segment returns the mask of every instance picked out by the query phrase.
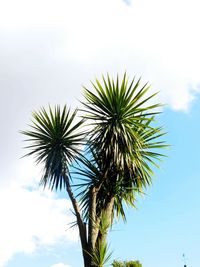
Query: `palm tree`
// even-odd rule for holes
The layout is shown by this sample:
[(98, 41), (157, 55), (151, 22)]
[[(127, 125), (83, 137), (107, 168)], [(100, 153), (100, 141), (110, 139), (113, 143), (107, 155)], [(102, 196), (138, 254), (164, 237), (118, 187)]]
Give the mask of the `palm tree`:
[[(150, 87), (146, 84), (140, 87), (140, 80), (128, 82), (126, 73), (120, 83), (118, 77), (115, 82), (108, 76), (103, 78), (102, 85), (97, 79), (93, 86), (94, 92), (84, 87), (85, 102), (83, 102), (83, 119), (75, 123), (76, 110), (72, 115), (65, 105), (62, 111), (58, 106), (53, 111), (50, 107), (48, 111), (43, 108), (38, 112), (33, 113), (32, 130), (22, 132), (33, 143), (27, 147), (32, 150), (26, 155), (35, 155), (37, 163), (44, 163), (44, 174), (41, 181), (44, 186), (48, 186), (52, 189), (66, 189), (73, 206), (79, 231), (85, 267), (96, 266), (102, 266), (109, 257), (106, 253), (107, 249), (106, 237), (115, 217), (121, 216), (126, 221), (125, 211), (123, 207), (124, 203), (134, 206), (136, 194), (144, 191), (152, 182), (152, 166), (159, 166), (155, 163), (162, 155), (156, 151), (166, 145), (158, 139), (163, 135), (162, 128), (154, 126), (154, 117), (158, 112), (159, 104), (148, 104), (155, 94), (145, 97)], [(72, 187), (73, 179), (68, 167), (75, 161), (79, 163), (75, 173), (79, 176), (78, 193), (75, 197)], [(83, 133), (80, 129), (84, 122), (89, 125), (87, 135)], [(85, 145), (86, 151), (81, 153), (80, 148)]]
[(110, 219), (109, 226), (111, 226), (115, 216), (121, 215), (126, 220), (123, 203), (134, 206), (136, 192), (143, 192), (144, 189), (151, 184), (153, 171), (151, 165), (159, 166), (154, 162), (162, 156), (156, 150), (165, 146), (163, 142), (157, 140), (163, 135), (162, 128), (153, 126), (154, 118), (158, 111), (160, 104), (154, 104), (148, 105), (148, 101), (156, 95), (156, 93), (145, 98), (145, 94), (149, 91), (149, 86), (146, 84), (140, 88), (140, 80), (136, 81), (133, 79), (128, 85), (128, 80), (125, 74), (120, 85), (118, 78), (114, 82), (108, 75), (106, 80), (103, 76), (103, 86), (97, 79), (94, 85), (95, 93), (85, 88), (85, 94), (86, 102), (83, 103), (85, 114), (84, 118), (91, 122), (91, 129), (87, 145), (90, 156), (90, 160), (86, 159), (83, 162), (86, 169), (79, 169), (79, 174), (86, 177), (85, 190), (81, 192), (81, 197), (84, 213), (89, 225), (89, 232), (88, 241), (90, 250), (94, 250), (96, 245), (101, 241), (105, 242), (107, 231), (102, 234), (99, 230), (102, 212)]
[(83, 120), (76, 122), (75, 121), (77, 110), (72, 113), (70, 111), (65, 105), (62, 110), (57, 105), (53, 110), (50, 106), (48, 110), (43, 108), (37, 112), (33, 112), (33, 118), (30, 132), (29, 130), (20, 132), (28, 137), (27, 141), (32, 143), (25, 148), (32, 150), (24, 156), (29, 156), (34, 155), (36, 158), (36, 163), (42, 163), (44, 167), (43, 175), (41, 179), (41, 183), (44, 187), (49, 186), (51, 190), (56, 189), (65, 189), (67, 192), (72, 203), (76, 219), (78, 225), (82, 248), (83, 257), (86, 264), (88, 256), (86, 253), (87, 249), (86, 228), (81, 216), (81, 211), (78, 203), (71, 188), (69, 167), (74, 160), (80, 155), (80, 149), (84, 144), (84, 134), (79, 130), (83, 124)]

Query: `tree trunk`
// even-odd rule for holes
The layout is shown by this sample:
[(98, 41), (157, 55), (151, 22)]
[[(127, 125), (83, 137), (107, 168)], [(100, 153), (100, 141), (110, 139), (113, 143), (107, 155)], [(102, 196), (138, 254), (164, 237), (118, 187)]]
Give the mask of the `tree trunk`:
[(94, 239), (96, 228), (96, 204), (97, 192), (95, 187), (91, 187), (90, 192), (90, 199), (89, 216), (88, 234), (88, 247), (90, 250), (91, 251), (94, 249), (95, 245), (95, 239)]
[(96, 215), (96, 206), (98, 189), (94, 187), (91, 188), (90, 195), (89, 219), (88, 232), (87, 234), (86, 224), (83, 221), (81, 215), (80, 208), (77, 201), (74, 196), (69, 182), (67, 179), (67, 185), (66, 189), (72, 204), (76, 216), (79, 232), (81, 243), (83, 257), (84, 263), (84, 267), (100, 267), (93, 264), (91, 255), (92, 255), (95, 248), (98, 242), (102, 243), (106, 241), (108, 230), (112, 223), (112, 216), (114, 201), (114, 197), (111, 197), (109, 202), (108, 202), (104, 211), (109, 221), (108, 222), (108, 227), (102, 233), (100, 230), (101, 217)]
[(84, 267), (88, 267), (89, 266), (88, 263), (89, 258), (88, 253), (87, 254), (88, 248), (87, 235), (86, 226), (83, 221), (81, 216), (80, 209), (78, 203), (75, 198), (73, 194), (73, 192), (69, 183), (68, 177), (66, 177), (67, 182), (66, 185), (67, 185), (66, 188), (70, 199), (73, 206), (74, 211), (76, 216), (78, 228), (79, 228), (79, 232), (81, 243), (83, 259), (84, 259)]
[(101, 242), (99, 243), (104, 244), (106, 243), (108, 231), (112, 224), (113, 211), (114, 201), (114, 197), (113, 195), (110, 199), (110, 200), (107, 204), (105, 210), (102, 212), (105, 212), (105, 218), (109, 221), (107, 222), (107, 226), (102, 232), (100, 228), (99, 230), (98, 237), (97, 239), (97, 242)]
[(88, 250), (90, 257), (89, 263), (89, 267), (95, 267), (92, 262), (92, 258), (91, 255), (92, 255), (95, 248), (96, 241), (98, 234), (99, 224), (99, 220), (97, 217), (96, 213), (96, 209), (98, 189), (94, 187), (91, 187), (90, 192), (90, 199), (89, 216), (88, 235)]

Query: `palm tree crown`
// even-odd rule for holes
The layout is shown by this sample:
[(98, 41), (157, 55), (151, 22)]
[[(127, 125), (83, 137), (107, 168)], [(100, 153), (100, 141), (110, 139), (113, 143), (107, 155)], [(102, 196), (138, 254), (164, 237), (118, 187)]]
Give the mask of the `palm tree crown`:
[(99, 210), (106, 206), (106, 204), (113, 195), (115, 197), (114, 208), (118, 215), (120, 214), (125, 218), (122, 202), (124, 201), (129, 204), (134, 205), (135, 197), (135, 191), (141, 191), (151, 184), (151, 179), (153, 172), (149, 164), (157, 166), (156, 162), (162, 155), (157, 152), (157, 149), (165, 146), (164, 142), (156, 140), (163, 136), (162, 128), (152, 127), (151, 124), (153, 123), (155, 114), (157, 114), (160, 104), (148, 105), (148, 101), (156, 95), (155, 94), (145, 97), (150, 87), (146, 84), (140, 87), (140, 79), (136, 81), (134, 79), (129, 83), (125, 74), (120, 84), (118, 77), (115, 82), (108, 75), (107, 78), (103, 77), (103, 86), (97, 79), (94, 85), (95, 93), (85, 88), (85, 93), (86, 103), (84, 103), (86, 115), (85, 119), (91, 121), (92, 130), (91, 130), (88, 142), (88, 147), (91, 154), (91, 161), (85, 160), (86, 169), (79, 170), (79, 174), (87, 177), (86, 187), (87, 189), (82, 195), (83, 205), (86, 206), (89, 199), (89, 188), (92, 186), (99, 188), (98, 195), (98, 200)]
[(74, 123), (74, 120), (77, 112), (70, 113), (70, 111), (66, 106), (61, 110), (59, 106), (58, 106), (53, 109), (50, 106), (48, 110), (43, 108), (38, 112), (33, 112), (33, 119), (31, 127), (33, 131), (21, 131), (28, 137), (27, 141), (31, 142), (31, 145), (27, 146), (32, 151), (25, 155), (35, 155), (37, 163), (43, 163), (44, 167), (44, 174), (40, 182), (45, 186), (48, 184), (51, 189), (66, 188), (66, 185), (69, 173), (68, 167), (76, 158), (79, 153), (79, 149), (82, 144), (83, 146), (83, 133), (79, 132), (81, 126), (84, 120)]

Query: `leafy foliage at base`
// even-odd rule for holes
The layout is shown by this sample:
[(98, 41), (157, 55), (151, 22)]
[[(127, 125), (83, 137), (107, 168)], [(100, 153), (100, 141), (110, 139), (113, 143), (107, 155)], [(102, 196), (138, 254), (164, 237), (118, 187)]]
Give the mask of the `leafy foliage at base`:
[(112, 264), (113, 267), (142, 267), (142, 264), (138, 261), (120, 261), (114, 260)]

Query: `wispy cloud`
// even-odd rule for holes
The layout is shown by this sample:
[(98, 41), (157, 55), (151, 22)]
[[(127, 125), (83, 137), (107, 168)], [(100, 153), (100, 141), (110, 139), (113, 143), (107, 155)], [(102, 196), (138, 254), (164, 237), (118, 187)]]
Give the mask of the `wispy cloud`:
[(132, 4), (131, 3), (131, 0), (122, 0), (128, 5)]
[[(193, 0), (189, 2), (175, 1), (169, 0), (164, 3), (158, 0), (149, 1), (145, 0), (135, 1), (129, 6), (125, 5), (122, 0), (100, 1), (84, 0), (86, 1), (77, 0), (72, 2), (59, 0), (55, 6), (55, 1), (28, 1), (22, 0), (18, 1), (10, 0), (2, 4), (0, 14), (0, 23), (1, 35), (0, 54), (3, 67), (0, 71), (3, 77), (0, 82), (1, 88), (12, 88), (13, 92), (17, 89), (18, 96), (22, 95), (22, 88), (29, 90), (30, 96), (34, 94), (33, 100), (37, 96), (36, 92), (40, 90), (41, 94), (48, 91), (48, 98), (52, 99), (54, 95), (57, 100), (62, 99), (53, 93), (54, 88), (60, 92), (64, 88), (76, 88), (78, 96), (80, 85), (95, 76), (108, 71), (112, 73), (127, 71), (130, 75), (143, 76), (144, 81), (149, 80), (155, 89), (161, 91), (162, 100), (176, 110), (187, 110), (199, 91), (199, 63), (200, 59), (199, 48), (200, 40), (198, 36), (199, 15), (197, 11), (199, 6), (198, 1)], [(72, 97), (66, 89), (65, 94), (72, 102)], [(39, 92), (37, 100), (39, 101)]]
[[(31, 253), (42, 247), (49, 246), (53, 246), (57, 243), (64, 242), (72, 243), (78, 240), (76, 230), (69, 230), (69, 223), (74, 220), (69, 210), (70, 205), (67, 199), (57, 199), (54, 193), (47, 191), (39, 190), (35, 188), (30, 189), (16, 177), (16, 180), (12, 182), (12, 179), (6, 186), (1, 183), (0, 192), (0, 199), (1, 221), (0, 234), (1, 238), (0, 247), (0, 266), (3, 267), (6, 263), (9, 260), (17, 253)], [(29, 180), (29, 186), (33, 185), (36, 183)], [(30, 176), (27, 172), (25, 176), (30, 178)]]

